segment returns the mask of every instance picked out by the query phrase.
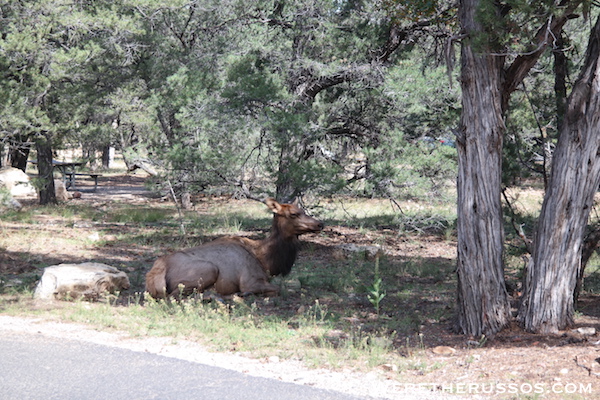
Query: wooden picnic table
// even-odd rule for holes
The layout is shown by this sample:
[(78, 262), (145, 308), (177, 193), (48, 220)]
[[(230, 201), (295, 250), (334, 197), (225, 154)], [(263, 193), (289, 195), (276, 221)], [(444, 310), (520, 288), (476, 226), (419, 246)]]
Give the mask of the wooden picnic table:
[(84, 173), (77, 173), (76, 168), (81, 166), (85, 163), (81, 162), (53, 162), (53, 166), (58, 169), (61, 173), (63, 177), (63, 181), (67, 189), (75, 190), (75, 184), (77, 176), (90, 176), (94, 181), (94, 193), (97, 189), (98, 183), (98, 177), (102, 175), (97, 173), (92, 172)]
[[(94, 179), (94, 191), (96, 191), (98, 183), (98, 177), (101, 175), (93, 172), (87, 173), (77, 173), (77, 169), (85, 164), (85, 162), (73, 162), (57, 161), (53, 160), (52, 164), (53, 168), (57, 169), (60, 173), (64, 184), (67, 189), (75, 190), (76, 176), (89, 176)], [(37, 161), (33, 160), (35, 161), (30, 161), (34, 164), (37, 164)]]

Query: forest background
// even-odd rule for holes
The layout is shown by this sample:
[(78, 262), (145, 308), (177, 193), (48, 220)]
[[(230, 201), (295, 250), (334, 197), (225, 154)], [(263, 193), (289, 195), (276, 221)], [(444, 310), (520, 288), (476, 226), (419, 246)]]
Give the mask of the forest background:
[[(423, 1), (253, 1), (40, 1), (1, 1), (0, 54), (0, 133), (11, 165), (24, 169), (31, 150), (36, 150), (41, 204), (55, 203), (51, 163), (57, 149), (82, 148), (85, 159), (92, 160), (97, 152), (107, 155), (110, 146), (120, 149), (130, 169), (138, 167), (157, 172), (158, 180), (169, 183), (180, 200), (194, 193), (229, 193), (254, 199), (270, 195), (284, 201), (297, 197), (319, 198), (336, 194), (439, 201), (444, 186), (457, 181), (458, 288), (456, 330), (469, 335), (495, 334), (512, 320), (504, 277), (505, 221), (512, 222), (531, 256), (523, 274), (523, 294), (516, 320), (528, 331), (554, 332), (572, 325), (576, 298), (585, 265), (600, 240), (597, 225), (588, 223), (600, 177), (597, 93), (598, 30), (592, 1), (510, 1), (466, 0), (460, 3)], [(503, 189), (528, 180), (539, 180), (547, 190), (539, 222), (525, 230), (513, 213)]]

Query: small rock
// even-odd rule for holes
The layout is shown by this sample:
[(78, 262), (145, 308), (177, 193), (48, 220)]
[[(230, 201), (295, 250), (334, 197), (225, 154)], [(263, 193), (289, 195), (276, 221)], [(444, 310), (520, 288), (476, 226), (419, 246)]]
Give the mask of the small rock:
[(100, 236), (98, 232), (94, 232), (88, 236), (88, 239), (93, 242), (96, 242), (100, 240)]
[(592, 336), (596, 334), (596, 329), (593, 327), (581, 327), (575, 330), (580, 334), (584, 336)]
[(300, 290), (302, 286), (300, 280), (296, 279), (290, 279), (285, 282), (285, 286), (288, 290), (292, 291), (296, 291)]
[(434, 348), (433, 347), (432, 351), (434, 354), (446, 356), (450, 356), (455, 354), (457, 350), (453, 348), (448, 346), (438, 346)]
[(569, 369), (568, 368), (564, 368), (559, 371), (559, 372), (561, 375), (565, 375), (569, 373)]
[(384, 364), (380, 366), (382, 367), (381, 368), (387, 371), (393, 372), (397, 372), (398, 370), (398, 366), (394, 364)]
[(385, 254), (383, 250), (380, 246), (376, 245), (358, 245), (350, 243), (346, 243), (335, 247), (333, 253), (333, 257), (339, 260), (346, 259), (362, 255), (365, 259), (370, 260), (374, 259), (377, 257)]

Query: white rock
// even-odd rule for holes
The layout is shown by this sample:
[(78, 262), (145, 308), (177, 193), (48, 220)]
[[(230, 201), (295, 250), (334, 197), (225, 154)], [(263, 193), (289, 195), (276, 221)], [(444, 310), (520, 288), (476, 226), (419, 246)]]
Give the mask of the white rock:
[(378, 245), (358, 245), (350, 243), (345, 243), (335, 247), (333, 255), (335, 259), (345, 259), (355, 257), (358, 255), (361, 256), (361, 255), (366, 259), (370, 260), (385, 254), (384, 250)]
[(11, 167), (7, 167), (0, 169), (0, 186), (6, 188), (12, 196), (32, 196), (36, 195), (36, 191), (30, 181), (30, 177), (20, 169)]
[[(6, 188), (9, 192), (11, 196), (18, 197), (34, 197), (38, 194), (31, 182), (30, 176), (18, 168), (8, 167), (0, 169), (0, 187)], [(65, 202), (73, 198), (72, 194), (68, 192), (63, 181), (59, 179), (54, 180), (56, 198), (58, 201)]]
[(105, 264), (88, 262), (80, 264), (63, 264), (52, 266), (45, 268), (43, 275), (36, 288), (34, 295), (35, 298), (44, 300), (61, 299), (74, 299), (82, 297), (92, 300), (97, 299), (107, 292), (112, 293), (119, 290), (128, 289), (130, 285), (129, 279), (125, 273), (115, 268)]
[(55, 190), (55, 194), (58, 201), (63, 202), (65, 202), (73, 198), (73, 195), (69, 192), (67, 190), (65, 185), (63, 181), (59, 179), (54, 179)]
[(596, 334), (596, 329), (593, 327), (581, 327), (575, 330), (580, 334), (584, 336), (592, 336)]

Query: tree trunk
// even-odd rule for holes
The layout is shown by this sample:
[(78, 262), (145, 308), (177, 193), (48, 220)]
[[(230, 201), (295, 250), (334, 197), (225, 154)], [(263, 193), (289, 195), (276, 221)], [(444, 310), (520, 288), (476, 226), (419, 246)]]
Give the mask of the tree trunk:
[(114, 147), (113, 147), (109, 144), (102, 146), (102, 165), (103, 169), (108, 169), (111, 167), (114, 160)]
[(524, 281), (524, 292), (518, 315), (519, 322), (529, 331), (543, 333), (553, 333), (572, 325), (574, 310), (573, 295), (580, 266), (583, 241), (586, 224), (593, 204), (593, 199), (600, 183), (600, 82), (599, 60), (600, 52), (600, 17), (596, 23), (591, 34), (584, 66), (569, 98), (567, 111), (553, 159), (549, 186), (545, 195), (533, 247), (533, 252)]
[[(503, 267), (503, 246), (504, 236), (501, 203), (501, 168), (503, 135), (505, 128), (502, 116), (501, 78), (504, 58), (486, 53), (477, 54), (469, 38), (462, 42), (461, 62), (462, 112), (459, 133), (457, 138), (458, 160), (458, 217), (457, 222), (458, 244), (457, 267), (458, 281), (456, 330), (462, 333), (475, 336), (495, 334), (508, 324), (510, 316), (509, 301), (505, 286)], [(464, 30), (474, 36), (482, 29), (475, 20), (477, 1), (466, 0), (462, 2), (461, 21)]]
[(573, 296), (575, 307), (577, 304), (577, 302), (582, 289), (583, 289), (585, 268), (589, 260), (595, 251), (598, 247), (600, 243), (600, 227), (595, 226), (589, 234), (587, 234), (583, 242), (581, 256), (581, 260), (580, 265), (577, 272), (576, 283)]
[(279, 162), (279, 167), (277, 173), (276, 188), (276, 192), (275, 196), (278, 201), (286, 203), (290, 202), (299, 195), (298, 189), (299, 187), (298, 183), (294, 179), (292, 171), (295, 167), (298, 167), (296, 162), (292, 159), (292, 155), (287, 146), (282, 146)]
[(561, 132), (565, 114), (567, 107), (567, 86), (566, 82), (568, 73), (568, 61), (564, 51), (564, 40), (562, 34), (556, 38), (556, 48), (553, 52), (554, 58), (554, 88), (556, 103), (557, 127), (557, 131)]
[(276, 199), (281, 202), (290, 202), (303, 194), (307, 187), (306, 166), (306, 162), (312, 154), (309, 149), (309, 138), (302, 135), (297, 127), (280, 127), (278, 130), (280, 145), (280, 152), (276, 184)]
[(41, 185), (39, 189), (39, 201), (41, 205), (52, 204), (57, 204), (53, 175), (53, 166), (52, 162), (53, 158), (51, 141), (49, 137), (44, 136), (36, 140), (36, 147), (38, 158), (37, 162), (38, 170), (38, 175), (40, 179)]
[(12, 167), (20, 169), (25, 172), (30, 151), (29, 135), (23, 136), (18, 134), (14, 141), (11, 141), (8, 158), (9, 158), (9, 162)]

